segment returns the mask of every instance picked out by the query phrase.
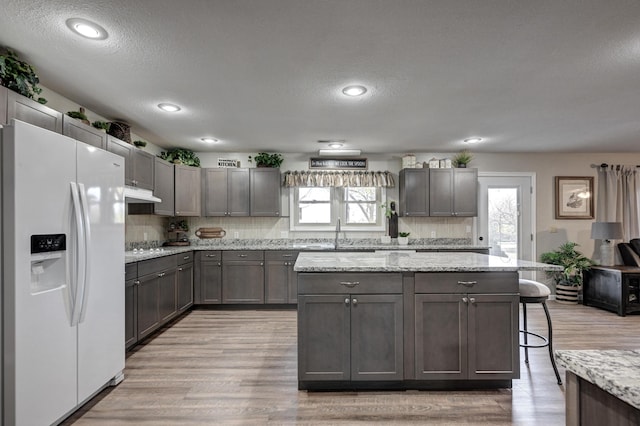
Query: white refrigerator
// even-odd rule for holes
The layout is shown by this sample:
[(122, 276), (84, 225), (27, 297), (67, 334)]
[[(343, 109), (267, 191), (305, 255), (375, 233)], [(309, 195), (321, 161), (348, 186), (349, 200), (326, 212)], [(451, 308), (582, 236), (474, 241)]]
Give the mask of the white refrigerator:
[(124, 158), (50, 131), (15, 120), (0, 131), (2, 225), (1, 263), (2, 289), (1, 308), (2, 328), (2, 425), (46, 425), (58, 423), (106, 386), (122, 381), (125, 361), (124, 334)]

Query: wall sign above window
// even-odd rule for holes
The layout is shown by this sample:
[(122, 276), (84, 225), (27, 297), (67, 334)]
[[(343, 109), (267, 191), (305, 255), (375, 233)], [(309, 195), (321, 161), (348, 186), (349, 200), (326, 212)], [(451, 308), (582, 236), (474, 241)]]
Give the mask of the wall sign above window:
[(339, 170), (368, 170), (367, 158), (347, 158), (343, 159), (339, 158), (310, 158), (309, 163), (309, 169)]

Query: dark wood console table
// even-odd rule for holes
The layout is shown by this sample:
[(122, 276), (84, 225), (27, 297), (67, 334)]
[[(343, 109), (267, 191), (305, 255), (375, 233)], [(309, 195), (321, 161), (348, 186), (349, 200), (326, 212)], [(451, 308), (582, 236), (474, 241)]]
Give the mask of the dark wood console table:
[(609, 310), (615, 312), (620, 316), (624, 316), (629, 313), (640, 312), (640, 267), (624, 266), (597, 266), (586, 272), (584, 277), (583, 298), (583, 302), (585, 305), (597, 307)]

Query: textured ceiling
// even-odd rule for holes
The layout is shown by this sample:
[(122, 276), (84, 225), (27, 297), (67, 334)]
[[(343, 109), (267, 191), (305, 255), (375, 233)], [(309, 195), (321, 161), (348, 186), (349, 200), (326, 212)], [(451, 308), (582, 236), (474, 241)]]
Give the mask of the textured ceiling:
[[(319, 149), (318, 139), (346, 139), (345, 148), (361, 148), (364, 153), (449, 152), (463, 148), (462, 140), (476, 135), (485, 138), (484, 144), (471, 146), (477, 152), (640, 152), (640, 2), (636, 0), (250, 0), (115, 0), (98, 2), (73, 0), (1, 0), (0, 45), (10, 46), (37, 68), (43, 85), (110, 119), (124, 118), (137, 134), (162, 147), (181, 146), (200, 151), (270, 151), (310, 153)], [(102, 25), (110, 35), (105, 41), (90, 41), (70, 33), (64, 22), (71, 17), (87, 18)], [(345, 98), (340, 89), (351, 83), (365, 84), (370, 90), (362, 98)], [(155, 106), (162, 101), (182, 105), (180, 113), (166, 114)], [(204, 145), (199, 139), (209, 135), (221, 140), (215, 145)]]

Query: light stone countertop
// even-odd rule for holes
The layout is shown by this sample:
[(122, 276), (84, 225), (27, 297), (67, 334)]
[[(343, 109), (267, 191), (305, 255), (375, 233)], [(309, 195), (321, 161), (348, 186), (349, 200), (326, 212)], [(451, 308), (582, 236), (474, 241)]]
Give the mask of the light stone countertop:
[(480, 272), (501, 271), (535, 271), (560, 270), (561, 267), (542, 263), (506, 258), (475, 253), (453, 252), (444, 253), (440, 252), (428, 252), (418, 253), (395, 251), (387, 252), (362, 253), (346, 252), (318, 252), (300, 253), (293, 269), (298, 272), (459, 272), (476, 271)]
[(599, 387), (636, 408), (640, 409), (640, 350), (556, 350), (555, 354), (558, 364), (580, 377)]

